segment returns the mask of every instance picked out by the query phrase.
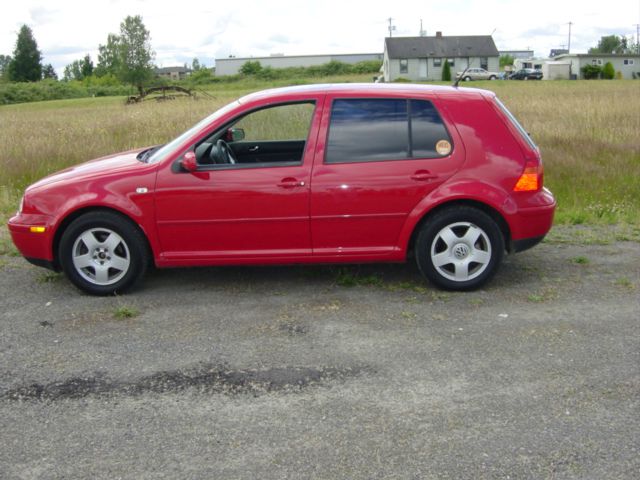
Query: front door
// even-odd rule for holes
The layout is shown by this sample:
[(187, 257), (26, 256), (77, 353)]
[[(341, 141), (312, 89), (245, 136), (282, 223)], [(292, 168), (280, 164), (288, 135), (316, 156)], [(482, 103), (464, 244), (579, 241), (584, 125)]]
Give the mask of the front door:
[(427, 60), (426, 58), (423, 58), (419, 59), (419, 79), (422, 80), (426, 80), (427, 78), (428, 71), (427, 70)]
[[(316, 132), (321, 109), (315, 112), (314, 101), (265, 108), (251, 113), (192, 146), (198, 160), (198, 169), (190, 174), (173, 165), (159, 171), (156, 188), (157, 227), (162, 249), (162, 260), (166, 263), (213, 262), (252, 260), (266, 261), (270, 258), (277, 262), (279, 257), (306, 256), (312, 254), (309, 227), (309, 181), (315, 141), (312, 132)], [(245, 138), (238, 138), (241, 131)]]

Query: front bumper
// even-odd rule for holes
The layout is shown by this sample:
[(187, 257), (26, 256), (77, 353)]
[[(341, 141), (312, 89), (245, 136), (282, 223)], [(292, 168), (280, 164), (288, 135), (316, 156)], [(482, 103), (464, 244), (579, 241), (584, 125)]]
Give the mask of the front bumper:
[[(54, 230), (51, 221), (51, 217), (39, 214), (26, 214), (22, 213), (15, 216), (10, 219), (7, 225), (14, 243), (22, 255), (32, 262), (38, 261), (54, 263), (54, 258), (52, 250)], [(44, 231), (40, 232), (36, 232), (32, 231), (32, 227), (44, 227)]]

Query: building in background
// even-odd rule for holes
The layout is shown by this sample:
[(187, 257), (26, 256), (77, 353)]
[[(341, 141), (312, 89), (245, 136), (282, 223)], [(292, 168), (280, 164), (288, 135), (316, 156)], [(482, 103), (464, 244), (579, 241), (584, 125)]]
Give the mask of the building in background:
[(449, 62), (453, 79), (456, 71), (462, 71), (468, 67), (476, 67), (491, 71), (499, 71), (499, 53), (491, 35), (477, 36), (443, 36), (441, 32), (437, 32), (435, 36), (411, 37), (389, 37), (385, 39), (384, 58), (383, 69), (385, 82), (393, 81), (399, 78), (403, 78), (413, 81), (430, 81), (442, 79), (442, 68), (445, 61)]
[(533, 50), (500, 50), (499, 52), (499, 56), (503, 56), (507, 55), (512, 57), (515, 59), (521, 58), (522, 59), (531, 58), (535, 55)]
[(554, 57), (555, 61), (567, 62), (571, 64), (570, 73), (580, 79), (584, 78), (582, 72), (582, 68), (586, 65), (592, 65), (602, 67), (608, 62), (611, 62), (617, 75), (620, 74), (623, 79), (632, 79), (636, 78), (640, 79), (640, 55), (636, 54), (565, 54)]
[(170, 80), (182, 80), (191, 75), (192, 71), (191, 69), (183, 66), (175, 66), (173, 67), (164, 67), (155, 69), (155, 73), (157, 77)]
[(302, 55), (294, 56), (276, 55), (264, 57), (220, 58), (215, 59), (215, 76), (235, 75), (239, 73), (242, 66), (249, 61), (253, 62), (258, 61), (262, 67), (280, 68), (297, 67), (306, 67), (323, 65), (332, 61), (338, 61), (343, 63), (352, 64), (358, 63), (364, 61), (382, 61), (383, 53), (363, 53), (361, 54), (337, 54), (315, 55)]

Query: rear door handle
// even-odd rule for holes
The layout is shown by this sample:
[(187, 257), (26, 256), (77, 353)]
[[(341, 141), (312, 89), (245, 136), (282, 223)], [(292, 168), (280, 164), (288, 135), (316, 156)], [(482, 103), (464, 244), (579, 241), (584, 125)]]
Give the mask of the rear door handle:
[(258, 146), (255, 146), (248, 148), (249, 153), (250, 152), (254, 152), (258, 151), (260, 147)]
[(290, 177), (289, 177), (282, 179), (277, 185), (282, 188), (287, 188), (302, 187), (306, 184), (305, 183), (304, 181), (298, 181), (297, 179)]
[(433, 180), (439, 177), (436, 175), (427, 170), (417, 170), (412, 176), (411, 174), (411, 179), (417, 181), (426, 181)]

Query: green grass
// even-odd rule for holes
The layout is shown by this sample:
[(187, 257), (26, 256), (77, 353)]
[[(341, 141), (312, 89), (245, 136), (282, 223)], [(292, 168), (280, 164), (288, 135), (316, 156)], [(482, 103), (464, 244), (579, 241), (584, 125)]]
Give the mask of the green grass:
[[(640, 127), (640, 98), (637, 81), (611, 81), (473, 82), (471, 86), (493, 90), (516, 115), (540, 147), (545, 167), (545, 183), (555, 194), (559, 204), (555, 221), (560, 224), (618, 224), (640, 225), (640, 144), (638, 134)], [(371, 74), (361, 75), (267, 81), (250, 78), (232, 82), (206, 85), (207, 92), (214, 98), (201, 96), (200, 100), (181, 100), (125, 106), (123, 97), (85, 98), (0, 106), (0, 213), (4, 222), (16, 209), (23, 189), (29, 184), (56, 170), (107, 154), (132, 148), (166, 142), (214, 110), (234, 99), (252, 91), (291, 84), (371, 81)], [(6, 232), (2, 232), (0, 241), (6, 240)]]
[(585, 265), (590, 263), (590, 260), (585, 256), (576, 256), (571, 259), (571, 262), (577, 264), (581, 265)]
[(134, 307), (123, 305), (116, 308), (113, 313), (114, 318), (121, 320), (133, 318), (139, 315), (139, 310)]

